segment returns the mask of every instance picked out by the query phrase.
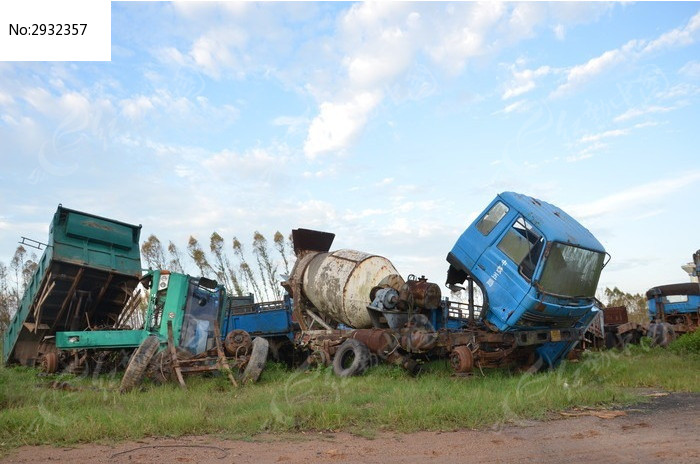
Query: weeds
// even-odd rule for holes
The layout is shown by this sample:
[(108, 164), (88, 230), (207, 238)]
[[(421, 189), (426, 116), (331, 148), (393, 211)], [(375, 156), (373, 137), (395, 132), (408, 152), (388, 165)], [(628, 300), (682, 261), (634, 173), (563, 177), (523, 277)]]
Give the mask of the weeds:
[[(304, 372), (287, 370), (277, 364), (269, 364), (258, 384), (233, 389), (224, 377), (188, 378), (188, 390), (181, 390), (174, 384), (159, 386), (147, 383), (142, 390), (121, 395), (117, 393), (119, 376), (77, 377), (67, 375), (38, 377), (36, 370), (24, 368), (0, 369), (0, 450), (27, 444), (67, 445), (83, 442), (112, 442), (149, 436), (178, 436), (188, 434), (214, 434), (228, 437), (247, 438), (263, 432), (288, 432), (314, 430), (334, 431), (343, 430), (366, 436), (382, 431), (452, 430), (463, 428), (495, 427), (524, 420), (545, 418), (552, 412), (578, 406), (598, 407), (630, 404), (641, 399), (635, 388), (643, 387), (695, 392), (700, 391), (700, 355), (681, 356), (672, 351), (642, 346), (624, 351), (616, 350), (586, 354), (581, 361), (564, 365), (556, 370), (539, 374), (517, 374), (504, 370), (492, 370), (468, 378), (454, 377), (445, 361), (428, 364), (422, 375), (414, 378), (399, 368), (379, 365), (361, 377), (340, 379), (324, 368)], [(49, 388), (56, 381), (69, 382), (69, 390)]]

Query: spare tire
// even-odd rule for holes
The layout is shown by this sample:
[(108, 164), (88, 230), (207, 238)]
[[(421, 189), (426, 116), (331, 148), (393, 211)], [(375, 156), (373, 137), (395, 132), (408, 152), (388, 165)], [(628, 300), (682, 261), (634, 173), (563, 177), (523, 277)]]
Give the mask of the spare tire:
[(126, 369), (120, 385), (120, 392), (123, 393), (128, 391), (139, 385), (151, 360), (157, 351), (160, 345), (160, 339), (155, 335), (150, 335), (142, 342), (132, 355)]
[(252, 341), (252, 349), (250, 357), (243, 374), (242, 379), (243, 384), (257, 382), (265, 366), (269, 349), (269, 343), (265, 338), (257, 337)]
[(370, 362), (370, 352), (367, 346), (359, 340), (353, 339), (347, 339), (337, 350), (333, 359), (333, 370), (336, 375), (340, 377), (361, 376), (369, 366)]

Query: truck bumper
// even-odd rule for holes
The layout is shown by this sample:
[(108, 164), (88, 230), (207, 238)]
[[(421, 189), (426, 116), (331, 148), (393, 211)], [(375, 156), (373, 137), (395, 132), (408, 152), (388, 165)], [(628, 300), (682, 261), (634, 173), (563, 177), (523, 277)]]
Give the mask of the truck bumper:
[(579, 341), (582, 337), (585, 330), (581, 328), (563, 328), (559, 329), (535, 330), (520, 331), (515, 332), (515, 340), (517, 346), (522, 346), (539, 345), (552, 342), (572, 342)]

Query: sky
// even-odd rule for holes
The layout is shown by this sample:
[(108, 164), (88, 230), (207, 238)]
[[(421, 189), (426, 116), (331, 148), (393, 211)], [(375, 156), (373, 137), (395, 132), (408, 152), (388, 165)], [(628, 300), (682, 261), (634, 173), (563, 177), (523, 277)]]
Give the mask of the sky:
[(112, 62), (0, 62), (0, 261), (8, 263), (22, 235), (44, 242), (57, 204), (143, 226), (142, 240), (152, 233), (185, 249), (190, 234), (206, 244), (215, 230), (229, 243), (234, 235), (250, 246), (255, 229), (269, 237), (299, 227), (335, 232), (335, 248), (350, 248), (387, 256), (404, 276), (415, 273), (443, 285), (448, 265), (444, 259), (461, 233), (500, 191), (516, 191), (553, 203), (569, 213), (593, 233), (613, 257), (601, 276), (600, 287), (613, 286), (640, 293), (655, 285), (689, 280), (681, 268), (698, 248), (700, 171), (700, 3), (441, 3), (286, 3), (208, 3), (112, 2)]

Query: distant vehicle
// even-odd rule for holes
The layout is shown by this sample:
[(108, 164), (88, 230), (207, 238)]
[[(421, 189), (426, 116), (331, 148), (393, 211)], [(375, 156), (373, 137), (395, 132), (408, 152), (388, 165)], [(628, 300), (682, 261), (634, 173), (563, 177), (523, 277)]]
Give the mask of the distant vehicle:
[[(665, 346), (679, 335), (695, 331), (700, 323), (700, 283), (696, 282), (682, 283), (656, 286), (646, 292), (647, 303), (650, 321), (648, 334), (657, 345)], [(696, 277), (700, 275), (700, 249), (693, 254), (694, 268), (691, 274)]]

